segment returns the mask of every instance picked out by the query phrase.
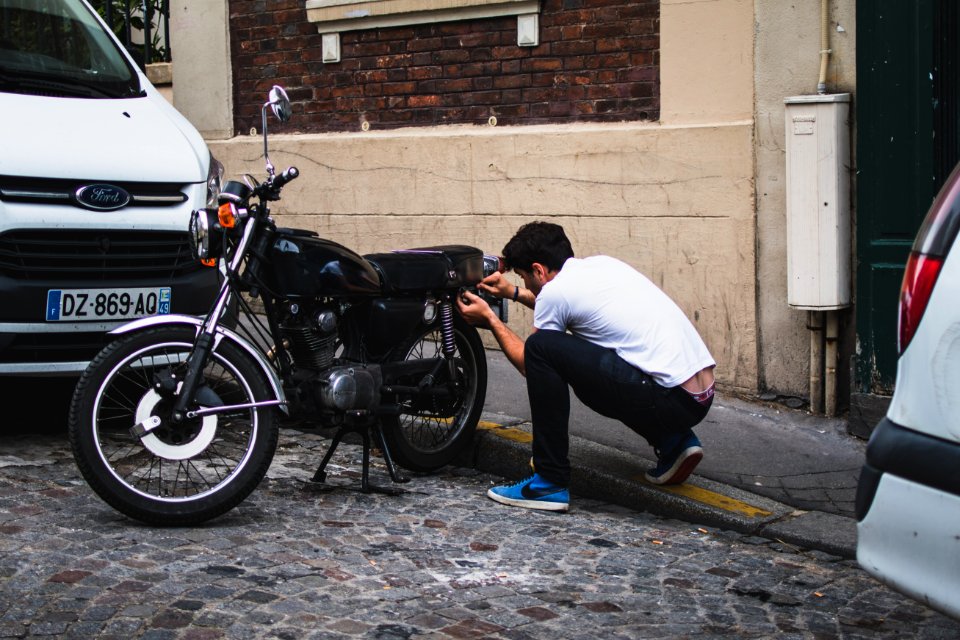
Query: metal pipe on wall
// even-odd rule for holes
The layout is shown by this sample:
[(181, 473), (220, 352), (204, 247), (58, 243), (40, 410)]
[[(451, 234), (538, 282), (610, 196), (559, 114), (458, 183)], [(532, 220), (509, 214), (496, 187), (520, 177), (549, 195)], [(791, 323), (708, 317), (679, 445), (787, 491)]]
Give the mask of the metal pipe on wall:
[(838, 379), (837, 372), (839, 332), (839, 311), (827, 311), (826, 315), (824, 379), (824, 392), (825, 412), (827, 416), (834, 417), (838, 415)]
[(818, 414), (822, 413), (824, 409), (824, 383), (823, 379), (824, 363), (824, 347), (823, 318), (824, 312), (812, 310), (808, 312), (808, 329), (810, 333), (810, 373), (809, 384), (810, 412)]
[(817, 94), (826, 94), (826, 79), (828, 67), (828, 62), (831, 51), (829, 47), (829, 0), (821, 0), (821, 28), (820, 32), (821, 38), (820, 42), (821, 46), (820, 55), (820, 69), (817, 88)]

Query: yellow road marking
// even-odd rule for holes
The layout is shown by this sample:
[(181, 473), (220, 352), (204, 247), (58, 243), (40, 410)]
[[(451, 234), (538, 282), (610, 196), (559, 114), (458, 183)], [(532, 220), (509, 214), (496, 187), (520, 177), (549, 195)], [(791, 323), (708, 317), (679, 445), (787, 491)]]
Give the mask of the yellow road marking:
[(731, 512), (736, 512), (754, 518), (771, 516), (772, 512), (760, 508), (724, 495), (690, 484), (673, 485), (667, 486), (654, 485), (648, 482), (641, 474), (631, 479), (640, 481), (661, 490), (688, 498), (695, 501)]
[[(762, 518), (772, 515), (772, 512), (760, 508), (739, 500), (690, 484), (663, 486), (650, 484), (641, 474), (630, 479), (642, 482), (657, 489), (687, 498), (706, 505), (754, 518)], [(487, 421), (479, 421), (478, 429), (487, 430), (498, 436), (508, 440), (526, 444), (532, 442), (532, 434), (522, 430), (506, 427), (499, 424)]]
[(521, 430), (507, 427), (494, 423), (481, 420), (478, 424), (478, 429), (488, 430), (495, 435), (502, 438), (523, 444), (527, 444), (532, 442), (532, 434)]

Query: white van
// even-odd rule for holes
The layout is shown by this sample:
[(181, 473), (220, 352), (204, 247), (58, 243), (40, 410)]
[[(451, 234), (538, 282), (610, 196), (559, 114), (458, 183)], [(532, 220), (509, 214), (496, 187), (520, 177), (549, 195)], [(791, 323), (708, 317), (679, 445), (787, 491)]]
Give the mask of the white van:
[(0, 375), (77, 375), (106, 342), (105, 332), (132, 318), (165, 313), (205, 314), (217, 289), (218, 271), (204, 267), (192, 257), (186, 231), (191, 210), (216, 201), (223, 171), (196, 130), (157, 92), (86, 0), (0, 0), (0, 297)]

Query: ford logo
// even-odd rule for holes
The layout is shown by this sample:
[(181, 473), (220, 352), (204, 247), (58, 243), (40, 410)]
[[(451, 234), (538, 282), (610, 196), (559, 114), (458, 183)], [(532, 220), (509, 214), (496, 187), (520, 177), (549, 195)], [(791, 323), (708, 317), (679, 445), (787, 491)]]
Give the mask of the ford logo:
[(87, 208), (100, 211), (107, 211), (119, 209), (127, 205), (131, 199), (130, 194), (122, 188), (107, 184), (94, 184), (81, 187), (75, 193), (75, 197), (78, 203)]

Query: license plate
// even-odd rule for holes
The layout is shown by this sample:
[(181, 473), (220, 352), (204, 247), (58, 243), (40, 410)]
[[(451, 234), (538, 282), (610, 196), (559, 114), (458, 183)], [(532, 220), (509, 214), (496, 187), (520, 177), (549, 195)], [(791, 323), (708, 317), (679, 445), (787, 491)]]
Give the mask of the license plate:
[(77, 321), (127, 319), (170, 313), (171, 295), (171, 287), (149, 288), (89, 289), (71, 289), (49, 290), (47, 296), (46, 321)]

